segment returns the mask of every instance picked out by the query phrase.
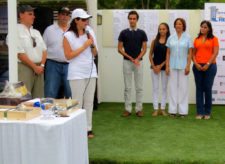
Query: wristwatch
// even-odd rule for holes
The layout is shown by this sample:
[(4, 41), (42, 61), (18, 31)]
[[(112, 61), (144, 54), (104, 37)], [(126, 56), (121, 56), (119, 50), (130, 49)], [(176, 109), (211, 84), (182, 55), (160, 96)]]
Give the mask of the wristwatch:
[(44, 64), (40, 64), (41, 67), (45, 67), (45, 65)]

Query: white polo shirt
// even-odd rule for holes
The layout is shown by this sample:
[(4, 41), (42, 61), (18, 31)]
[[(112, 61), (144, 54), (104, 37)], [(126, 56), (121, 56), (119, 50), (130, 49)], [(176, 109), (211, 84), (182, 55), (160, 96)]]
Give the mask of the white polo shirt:
[(51, 25), (47, 27), (43, 35), (43, 38), (46, 44), (47, 48), (47, 58), (55, 61), (62, 62), (67, 62), (67, 60), (64, 54), (63, 43), (64, 31), (60, 28), (58, 24), (57, 23), (52, 25)]
[[(36, 63), (40, 63), (42, 59), (43, 51), (47, 50), (46, 49), (46, 46), (42, 37), (39, 31), (32, 28), (31, 26), (30, 30), (23, 24), (19, 24), (17, 25), (18, 35), (18, 44), (17, 53), (25, 53), (32, 62)], [(36, 43), (36, 45), (34, 48), (33, 45), (32, 37), (33, 37)]]

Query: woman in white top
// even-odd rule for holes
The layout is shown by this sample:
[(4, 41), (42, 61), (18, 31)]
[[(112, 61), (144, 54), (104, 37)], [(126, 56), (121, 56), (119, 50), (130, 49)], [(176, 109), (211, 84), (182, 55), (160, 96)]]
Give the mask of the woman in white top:
[(66, 58), (70, 61), (68, 69), (68, 79), (70, 83), (72, 94), (73, 99), (79, 100), (79, 108), (82, 108), (86, 110), (88, 131), (88, 137), (93, 139), (94, 135), (92, 129), (92, 120), (93, 104), (95, 88), (97, 75), (96, 66), (94, 62), (94, 58), (97, 54), (96, 41), (95, 36), (93, 31), (88, 25), (88, 19), (93, 16), (87, 14), (83, 9), (75, 9), (72, 13), (72, 20), (70, 24), (70, 27), (66, 33), (64, 34), (63, 45)]

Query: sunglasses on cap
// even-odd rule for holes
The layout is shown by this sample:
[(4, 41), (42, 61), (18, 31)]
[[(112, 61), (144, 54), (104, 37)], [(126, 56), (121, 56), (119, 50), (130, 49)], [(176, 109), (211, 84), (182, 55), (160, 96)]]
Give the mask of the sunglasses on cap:
[(87, 21), (89, 19), (87, 18), (77, 18), (77, 20), (81, 20), (83, 22)]

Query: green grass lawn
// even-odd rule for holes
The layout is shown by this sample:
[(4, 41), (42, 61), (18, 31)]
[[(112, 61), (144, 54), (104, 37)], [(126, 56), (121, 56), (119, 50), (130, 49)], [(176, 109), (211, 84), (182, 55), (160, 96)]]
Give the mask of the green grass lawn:
[(210, 120), (195, 120), (195, 105), (189, 105), (189, 115), (185, 118), (175, 118), (159, 116), (155, 117), (151, 117), (152, 108), (152, 104), (144, 104), (144, 118), (139, 118), (134, 114), (127, 118), (120, 117), (124, 108), (123, 103), (103, 103), (98, 106), (98, 111), (94, 111), (93, 118), (93, 129), (95, 133), (95, 139), (89, 139), (89, 153), (90, 163), (108, 163), (106, 164), (115, 163), (137, 164), (152, 163), (156, 164), (161, 163), (165, 163), (172, 164), (177, 163), (181, 164), (186, 163), (194, 163), (199, 164), (203, 163), (212, 164), (225, 164), (225, 106), (213, 106), (213, 113), (212, 111), (213, 118)]

